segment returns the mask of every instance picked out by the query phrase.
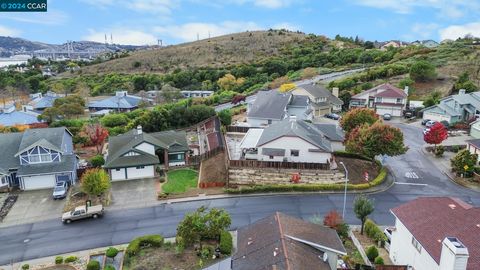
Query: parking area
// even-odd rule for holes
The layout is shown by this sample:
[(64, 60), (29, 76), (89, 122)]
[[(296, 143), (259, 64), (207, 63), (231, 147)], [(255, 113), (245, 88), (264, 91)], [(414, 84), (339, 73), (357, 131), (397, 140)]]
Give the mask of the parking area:
[(19, 224), (35, 222), (55, 218), (60, 218), (64, 205), (64, 200), (53, 200), (52, 195), (52, 189), (44, 189), (42, 190), (26, 191), (19, 193), (18, 199), (11, 209), (8, 214), (0, 225), (0, 227), (10, 226)]
[(156, 188), (157, 183), (159, 179), (139, 179), (135, 180), (131, 180), (112, 182), (111, 192), (112, 198), (112, 202), (108, 209), (120, 209), (133, 208), (144, 207), (154, 205), (159, 203), (157, 199)]

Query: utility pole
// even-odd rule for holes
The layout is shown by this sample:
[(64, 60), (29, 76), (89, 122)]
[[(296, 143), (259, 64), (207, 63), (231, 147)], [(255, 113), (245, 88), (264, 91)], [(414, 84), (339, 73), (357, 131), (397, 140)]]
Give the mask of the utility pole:
[(345, 171), (345, 183), (344, 194), (344, 198), (342, 214), (342, 219), (345, 220), (345, 216), (346, 202), (347, 186), (348, 178), (348, 171), (344, 163), (343, 162), (339, 162), (343, 167)]

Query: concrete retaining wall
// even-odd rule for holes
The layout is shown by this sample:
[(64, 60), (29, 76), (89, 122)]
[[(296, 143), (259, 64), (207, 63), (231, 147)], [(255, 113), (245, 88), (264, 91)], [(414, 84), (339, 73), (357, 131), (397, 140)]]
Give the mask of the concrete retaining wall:
[(344, 183), (344, 174), (337, 171), (306, 170), (274, 169), (270, 169), (260, 168), (256, 169), (252, 168), (229, 168), (229, 183), (235, 185), (269, 184), (290, 184), (291, 182), (292, 174), (296, 173), (300, 173), (301, 178), (299, 183), (320, 184)]

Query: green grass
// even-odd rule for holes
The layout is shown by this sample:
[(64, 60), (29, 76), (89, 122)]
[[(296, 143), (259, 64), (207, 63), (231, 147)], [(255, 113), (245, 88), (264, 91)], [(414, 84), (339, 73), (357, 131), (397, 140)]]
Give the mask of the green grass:
[(168, 180), (163, 186), (162, 184), (162, 189), (164, 193), (172, 194), (176, 194), (186, 192), (190, 188), (197, 188), (198, 174), (196, 171), (189, 169), (180, 169), (178, 170), (174, 170), (167, 173)]

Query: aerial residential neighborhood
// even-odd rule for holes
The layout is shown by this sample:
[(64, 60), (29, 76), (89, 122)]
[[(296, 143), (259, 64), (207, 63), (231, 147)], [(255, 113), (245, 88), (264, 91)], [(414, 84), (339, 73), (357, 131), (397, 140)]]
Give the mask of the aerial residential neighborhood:
[(29, 0), (0, 3), (0, 205), (0, 270), (438, 270), (480, 270), (480, 28), (478, 23), (479, 1), (470, 1), (256, 1), (102, 1), (76, 0), (68, 1)]

